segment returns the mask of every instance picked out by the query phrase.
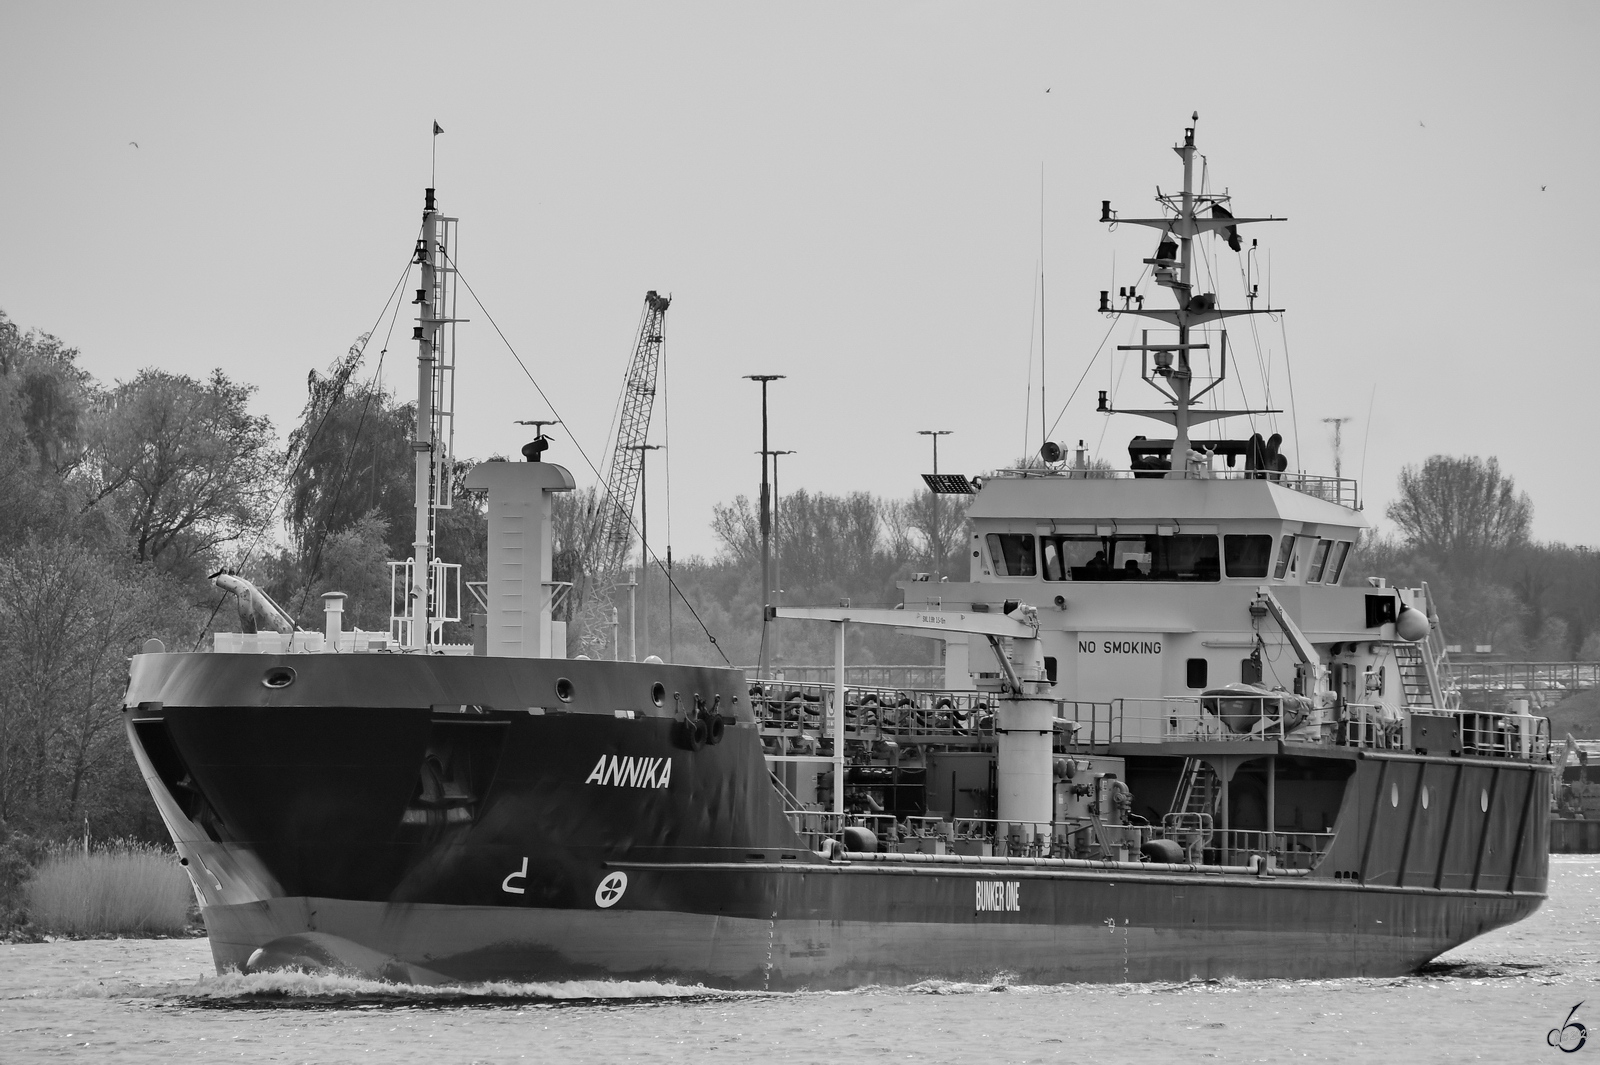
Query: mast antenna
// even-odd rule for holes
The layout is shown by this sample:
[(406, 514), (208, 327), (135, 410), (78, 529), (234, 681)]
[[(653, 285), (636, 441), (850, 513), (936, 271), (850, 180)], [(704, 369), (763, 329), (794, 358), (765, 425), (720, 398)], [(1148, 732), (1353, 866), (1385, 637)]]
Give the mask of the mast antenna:
[[(1147, 334), (1139, 345), (1119, 345), (1117, 351), (1141, 351), (1141, 378), (1164, 395), (1168, 404), (1153, 410), (1123, 411), (1169, 422), (1174, 428), (1166, 476), (1176, 479), (1190, 476), (1192, 427), (1221, 418), (1277, 411), (1195, 409), (1196, 401), (1223, 383), (1227, 362), (1225, 346), (1216, 379), (1197, 389), (1190, 352), (1210, 349), (1210, 343), (1193, 341), (1193, 331), (1225, 318), (1263, 313), (1275, 316), (1280, 313), (1270, 307), (1270, 254), (1268, 260), (1269, 308), (1257, 308), (1251, 298), (1246, 308), (1219, 308), (1216, 292), (1196, 291), (1194, 238), (1210, 233), (1226, 235), (1230, 247), (1239, 252), (1238, 226), (1251, 223), (1285, 220), (1278, 217), (1237, 217), (1221, 204), (1229, 197), (1207, 193), (1203, 171), (1201, 187), (1196, 189), (1193, 163), (1196, 153), (1197, 109), (1180, 143), (1172, 147), (1183, 163), (1182, 192), (1156, 192), (1162, 214), (1144, 218), (1123, 218), (1112, 211), (1110, 201), (1102, 200), (1100, 221), (1109, 225), (1127, 224), (1155, 228), (1161, 235), (1154, 255), (1141, 261), (1152, 270), (1156, 284), (1172, 291), (1177, 306), (1170, 308), (1147, 307), (1131, 287), (1119, 292), (1122, 308), (1111, 306), (1109, 289), (1100, 291), (1100, 313), (1129, 313), (1158, 320), (1177, 330), (1177, 341), (1152, 343)], [(1104, 396), (1102, 392), (1100, 411), (1114, 414)]]
[(1336, 479), (1342, 478), (1342, 425), (1354, 419), (1349, 416), (1322, 418), (1323, 423), (1331, 423), (1334, 427), (1334, 447), (1335, 475)]

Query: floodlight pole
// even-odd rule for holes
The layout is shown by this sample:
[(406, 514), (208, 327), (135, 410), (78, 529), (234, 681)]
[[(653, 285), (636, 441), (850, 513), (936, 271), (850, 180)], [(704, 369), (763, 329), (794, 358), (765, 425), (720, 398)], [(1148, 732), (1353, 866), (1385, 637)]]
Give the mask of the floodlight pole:
[(758, 667), (758, 681), (768, 678), (769, 651), (768, 638), (770, 621), (767, 608), (770, 604), (771, 574), (770, 539), (771, 526), (770, 491), (768, 476), (768, 422), (767, 387), (769, 382), (784, 379), (785, 375), (745, 375), (745, 378), (761, 383), (762, 397), (762, 436), (761, 453), (762, 463), (759, 512), (760, 529), (762, 537), (762, 628)]
[[(638, 600), (639, 611), (642, 615), (639, 626), (643, 644), (648, 652), (648, 584), (649, 562), (648, 531), (647, 452), (663, 449), (664, 445), (632, 445), (627, 449), (641, 452), (640, 461), (640, 486), (641, 540)], [(634, 661), (638, 661), (637, 649), (632, 644), (630, 636), (630, 647), (634, 652)]]
[[(772, 524), (774, 532), (778, 534), (779, 550), (773, 557), (773, 579), (768, 594), (776, 598), (781, 595), (781, 532), (776, 524), (780, 513), (778, 463), (778, 456), (795, 454), (795, 450), (771, 450), (763, 453), (772, 457)], [(777, 658), (777, 648), (776, 629), (770, 635), (770, 649), (773, 660)]]
[[(930, 554), (931, 556), (935, 545), (934, 541), (939, 535), (939, 514), (938, 491), (931, 491), (932, 499), (932, 525), (930, 531)], [(950, 435), (954, 431), (944, 430), (920, 430), (917, 435), (926, 435), (932, 437), (933, 453), (933, 472), (936, 476), (938, 472), (937, 447), (939, 436)], [(933, 560), (935, 571), (941, 568), (943, 558), (937, 558)], [(942, 541), (938, 546), (943, 547)]]

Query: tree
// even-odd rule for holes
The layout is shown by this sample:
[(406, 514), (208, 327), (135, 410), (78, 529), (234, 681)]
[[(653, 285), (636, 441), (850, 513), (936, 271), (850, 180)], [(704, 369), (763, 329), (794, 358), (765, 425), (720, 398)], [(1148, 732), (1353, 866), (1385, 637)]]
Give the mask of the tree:
[(137, 561), (154, 563), (163, 571), (194, 570), (213, 562), (220, 547), (266, 527), (278, 466), (271, 421), (246, 409), (254, 387), (233, 382), (219, 369), (205, 381), (146, 368), (132, 382), (120, 383), (108, 393), (90, 431), (91, 482), (86, 510), (111, 507), (127, 531)]
[(92, 381), (76, 364), (77, 352), (52, 336), (31, 331), (25, 335), (0, 312), (0, 501), (0, 548), (12, 548), (31, 535), (59, 535), (72, 524), (69, 494), (64, 479), (82, 456), (82, 422), (92, 391)]
[(8, 380), (8, 398), (33, 453), (44, 468), (60, 476), (75, 465), (82, 452), (81, 425), (91, 397), (92, 383), (89, 374), (76, 364), (79, 352), (52, 335), (30, 330), (26, 335), (0, 311), (0, 376)]
[(396, 403), (392, 394), (372, 383), (350, 387), (329, 401), (320, 396), (314, 385), (299, 427), (291, 434), (288, 467), (289, 489), (285, 518), (298, 551), (308, 560), (315, 555), (320, 538), (348, 529), (373, 512), (386, 523), (390, 559), (410, 557), (414, 522), (414, 464), (411, 443), (415, 418), (414, 405)]
[(970, 571), (965, 559), (968, 534), (967, 509), (974, 497), (970, 495), (953, 495), (937, 496), (929, 490), (922, 490), (908, 500), (886, 507), (891, 523), (904, 522), (908, 533), (914, 533), (920, 541), (907, 542), (914, 549), (902, 557), (913, 558), (937, 576), (943, 576), (955, 580), (965, 580)]
[(1432, 456), (1420, 467), (1406, 466), (1400, 476), (1398, 497), (1385, 512), (1411, 544), (1445, 568), (1458, 572), (1470, 572), (1481, 565), (1489, 553), (1511, 550), (1528, 541), (1533, 506), (1527, 494), (1518, 492), (1511, 477), (1502, 473), (1496, 458)]
[(179, 615), (169, 584), (144, 566), (121, 575), (80, 541), (32, 539), (0, 561), (0, 820), (25, 819), (36, 824), (75, 823), (87, 812), (102, 817), (127, 804), (118, 787), (106, 785), (122, 776), (131, 759), (124, 736), (120, 703), (127, 676), (126, 660), (144, 638), (171, 630), (163, 619)]

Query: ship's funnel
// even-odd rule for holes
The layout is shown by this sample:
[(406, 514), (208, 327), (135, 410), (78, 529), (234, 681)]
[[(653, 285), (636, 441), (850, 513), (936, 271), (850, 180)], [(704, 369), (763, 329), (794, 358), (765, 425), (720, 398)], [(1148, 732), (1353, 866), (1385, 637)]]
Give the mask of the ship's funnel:
[(551, 517), (552, 493), (572, 490), (576, 485), (568, 470), (554, 463), (489, 461), (475, 467), (466, 475), (466, 488), (488, 492), (487, 615), (487, 654), (502, 657), (565, 657), (565, 638), (553, 647), (552, 634), (552, 538)]

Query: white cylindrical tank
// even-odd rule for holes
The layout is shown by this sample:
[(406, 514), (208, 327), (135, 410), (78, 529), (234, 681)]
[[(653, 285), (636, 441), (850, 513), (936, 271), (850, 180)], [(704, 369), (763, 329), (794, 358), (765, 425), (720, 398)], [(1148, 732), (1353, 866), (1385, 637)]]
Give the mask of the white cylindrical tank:
[(1001, 698), (997, 707), (996, 721), (998, 745), (996, 772), (997, 782), (997, 817), (1004, 822), (1037, 824), (1039, 832), (1046, 832), (1054, 814), (1053, 733), (1056, 704), (1051, 698)]

